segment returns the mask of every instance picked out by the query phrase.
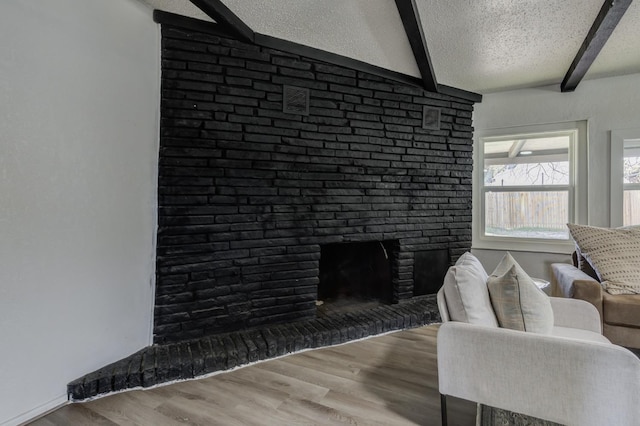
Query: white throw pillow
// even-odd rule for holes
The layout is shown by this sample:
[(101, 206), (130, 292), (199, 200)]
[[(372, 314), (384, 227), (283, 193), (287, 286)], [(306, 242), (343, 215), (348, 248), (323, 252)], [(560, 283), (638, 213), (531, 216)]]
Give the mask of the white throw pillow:
[(492, 308), (486, 283), (488, 275), (479, 260), (467, 251), (458, 260), (454, 266), (450, 267), (445, 277), (443, 287), (448, 310), (451, 320), (498, 328), (498, 323)]
[(611, 294), (640, 294), (640, 227), (632, 227), (611, 229), (582, 225), (566, 224), (581, 253), (593, 267), (603, 286)]
[(535, 283), (512, 257), (510, 253), (506, 254), (488, 279), (487, 284), (493, 309), (498, 320), (500, 327), (544, 334), (550, 334), (553, 328), (554, 322), (553, 312), (549, 298)]

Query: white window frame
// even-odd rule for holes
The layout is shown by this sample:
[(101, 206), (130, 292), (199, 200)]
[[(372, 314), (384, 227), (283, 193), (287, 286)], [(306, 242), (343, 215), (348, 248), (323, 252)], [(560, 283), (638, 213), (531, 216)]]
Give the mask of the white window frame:
[[(570, 144), (569, 157), (570, 161), (569, 206), (569, 215), (568, 222), (587, 224), (587, 136), (588, 122), (584, 121), (578, 121), (484, 130), (477, 133), (474, 143), (473, 202), (472, 211), (472, 248), (477, 249), (505, 250), (570, 254), (575, 248), (574, 242), (570, 238), (565, 240), (491, 236), (484, 235), (485, 217), (485, 191), (497, 189), (484, 185), (484, 143), (496, 141), (523, 138), (527, 135), (532, 136), (551, 135), (560, 133), (575, 132), (575, 137)], [(538, 186), (543, 190), (559, 190), (559, 186)], [(509, 190), (517, 190), (519, 187), (509, 187)]]
[(620, 129), (611, 131), (611, 146), (610, 183), (610, 227), (619, 227), (623, 225), (623, 195), (625, 189), (640, 189), (640, 184), (623, 184), (623, 161), (625, 141), (635, 140), (640, 139), (640, 128), (633, 128), (631, 129)]

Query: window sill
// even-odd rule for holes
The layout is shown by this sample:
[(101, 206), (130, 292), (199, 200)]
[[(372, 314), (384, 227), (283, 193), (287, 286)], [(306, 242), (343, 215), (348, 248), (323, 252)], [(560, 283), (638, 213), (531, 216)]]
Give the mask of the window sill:
[(472, 249), (487, 250), (493, 250), (516, 251), (540, 253), (553, 253), (569, 255), (575, 251), (575, 243), (571, 240), (564, 240), (560, 241), (548, 240), (530, 240), (510, 238), (488, 238), (484, 239), (477, 239), (472, 242)]

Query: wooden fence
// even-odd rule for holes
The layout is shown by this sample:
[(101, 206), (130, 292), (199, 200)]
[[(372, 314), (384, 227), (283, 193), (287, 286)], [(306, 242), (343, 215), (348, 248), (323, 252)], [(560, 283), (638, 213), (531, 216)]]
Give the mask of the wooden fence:
[(623, 211), (623, 222), (624, 226), (635, 225), (640, 224), (640, 190), (624, 190)]
[(485, 196), (485, 225), (486, 229), (549, 231), (566, 231), (566, 224), (568, 220), (568, 192), (550, 191), (551, 192), (487, 192)]
[[(485, 228), (497, 230), (515, 230), (566, 231), (566, 224), (568, 220), (568, 194), (564, 192), (557, 192), (487, 192), (485, 196)], [(624, 194), (623, 209), (623, 226), (640, 225), (640, 190), (625, 190)]]

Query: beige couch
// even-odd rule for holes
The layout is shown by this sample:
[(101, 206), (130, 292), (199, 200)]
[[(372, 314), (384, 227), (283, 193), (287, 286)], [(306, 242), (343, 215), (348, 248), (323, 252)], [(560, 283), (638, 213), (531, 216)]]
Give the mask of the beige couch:
[(552, 264), (552, 295), (558, 297), (565, 297), (585, 300), (595, 306), (599, 313), (602, 323), (603, 333), (611, 342), (621, 346), (636, 348), (640, 348), (640, 295), (613, 295), (603, 290), (598, 280), (597, 275), (585, 260), (580, 258), (574, 253), (573, 260), (574, 265), (562, 263)]

